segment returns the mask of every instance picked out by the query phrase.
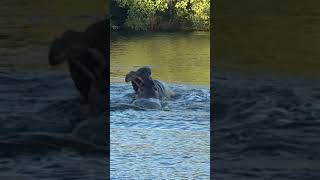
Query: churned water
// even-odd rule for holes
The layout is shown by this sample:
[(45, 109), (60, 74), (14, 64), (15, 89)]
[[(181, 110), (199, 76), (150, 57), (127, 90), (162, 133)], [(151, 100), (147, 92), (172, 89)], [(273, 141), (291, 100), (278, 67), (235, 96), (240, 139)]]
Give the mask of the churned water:
[[(209, 88), (210, 62), (210, 34), (206, 32), (194, 32), (192, 33), (147, 33), (131, 35), (129, 34), (112, 36), (111, 47), (110, 78), (111, 82), (110, 93), (111, 100), (110, 107), (111, 144), (110, 148), (111, 158), (111, 179), (209, 179), (210, 169), (210, 92)], [(124, 76), (130, 71), (135, 70), (142, 66), (152, 66), (152, 78), (164, 81), (178, 94), (173, 100), (163, 102), (163, 110), (142, 110), (129, 106), (133, 99), (133, 89), (131, 84), (124, 84)]]
[(104, 116), (96, 118), (85, 116), (80, 110), (80, 97), (74, 86), (73, 82), (67, 73), (44, 73), (0, 72), (0, 79), (0, 179), (81, 179), (85, 180), (90, 179), (106, 179), (106, 171), (108, 158), (106, 157), (107, 149), (103, 146), (105, 139)]
[(297, 179), (301, 180), (308, 179), (319, 179), (320, 175), (320, 145), (319, 141), (320, 131), (320, 85), (319, 81), (294, 78), (286, 78), (278, 79), (268, 76), (252, 76), (250, 77), (237, 74), (218, 74), (212, 79), (214, 83), (212, 90), (214, 95), (213, 108), (213, 129), (214, 134), (212, 147), (213, 175), (216, 179), (242, 179), (246, 180), (255, 179), (277, 179), (281, 180), (290, 179)]
[(312, 0), (307, 1), (291, 0), (267, 0), (263, 1), (247, 0), (239, 1), (225, 0), (218, 3), (215, 7), (213, 50), (215, 70), (211, 79), (212, 83), (213, 99), (213, 159), (213, 175), (217, 180), (222, 179), (278, 179), (282, 180), (289, 179), (320, 179), (320, 145), (319, 141), (320, 123), (319, 69), (320, 65), (319, 37), (320, 23), (320, 1)]
[(133, 90), (131, 85), (116, 83), (111, 85), (111, 104), (110, 102), (111, 110), (110, 122), (111, 128), (111, 157), (111, 179), (209, 179), (210, 169), (210, 94), (209, 88), (183, 85), (169, 85), (177, 94), (177, 98), (165, 102), (162, 110), (141, 110), (133, 109), (125, 105), (131, 103)]
[[(0, 110), (0, 180), (12, 179), (81, 179), (86, 180), (91, 179), (98, 180), (106, 179), (107, 175), (106, 169), (107, 164), (106, 149), (99, 146), (105, 134), (105, 129), (99, 123), (104, 122), (102, 116), (97, 119), (86, 118), (80, 111), (80, 99), (68, 72), (65, 68), (50, 68), (48, 62), (48, 50), (51, 42), (67, 30), (83, 31), (89, 25), (103, 18), (106, 13), (107, 1), (102, 0), (89, 3), (85, 0), (73, 1), (57, 0), (53, 2), (37, 1), (2, 0), (0, 6)], [(96, 140), (93, 136), (102, 138)]]

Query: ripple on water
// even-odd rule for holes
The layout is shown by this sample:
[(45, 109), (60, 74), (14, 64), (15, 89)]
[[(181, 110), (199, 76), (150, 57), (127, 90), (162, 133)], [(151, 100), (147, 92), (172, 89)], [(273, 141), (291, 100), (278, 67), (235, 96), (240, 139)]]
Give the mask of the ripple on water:
[[(209, 133), (210, 119), (210, 99), (209, 90), (207, 89), (181, 85), (171, 85), (178, 95), (176, 99), (166, 102), (169, 110), (153, 110), (137, 111), (132, 109), (120, 110), (115, 109), (111, 110), (111, 177), (115, 179), (177, 179), (209, 179), (209, 154), (210, 146), (209, 141), (210, 137)], [(111, 106), (118, 103), (130, 102), (133, 97), (127, 94), (133, 93), (131, 85), (115, 84), (111, 86)]]
[(319, 175), (320, 144), (318, 140), (319, 134), (320, 120), (319, 106), (320, 100), (313, 95), (318, 94), (319, 81), (300, 81), (297, 79), (274, 79), (271, 77), (258, 77), (260, 80), (250, 79), (244, 76), (224, 75), (225, 79), (214, 79), (214, 119), (215, 123), (213, 127), (214, 135), (214, 141), (212, 145), (215, 158), (213, 170), (217, 179), (258, 179), (262, 177), (269, 179), (318, 179)]
[(79, 96), (69, 75), (65, 73), (58, 74), (54, 73), (9, 73), (2, 72), (0, 75), (0, 173), (0, 179), (42, 179), (46, 180), (59, 179), (90, 179), (101, 180), (106, 178), (105, 168), (108, 160), (104, 153), (98, 153), (82, 152), (91, 146), (90, 144), (95, 143), (92, 137), (102, 137), (99, 144), (103, 141), (103, 129), (99, 123), (103, 124), (101, 118), (97, 119), (87, 118), (81, 115), (79, 104), (80, 101)]

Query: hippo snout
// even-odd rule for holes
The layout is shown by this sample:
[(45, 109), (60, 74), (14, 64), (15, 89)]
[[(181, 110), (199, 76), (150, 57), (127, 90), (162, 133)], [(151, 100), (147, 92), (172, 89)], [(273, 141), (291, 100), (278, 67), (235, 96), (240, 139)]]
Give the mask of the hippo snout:
[(140, 99), (134, 100), (133, 105), (143, 108), (150, 109), (161, 109), (162, 107), (161, 103), (159, 99), (149, 98), (147, 99), (144, 98)]

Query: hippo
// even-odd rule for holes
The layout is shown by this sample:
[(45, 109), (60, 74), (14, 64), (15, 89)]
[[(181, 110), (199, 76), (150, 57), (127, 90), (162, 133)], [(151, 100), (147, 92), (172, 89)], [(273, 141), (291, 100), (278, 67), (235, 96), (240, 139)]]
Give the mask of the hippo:
[(106, 77), (107, 73), (107, 63), (109, 60), (109, 41), (110, 37), (109, 32), (109, 18), (107, 18), (91, 25), (83, 32), (69, 30), (64, 33), (53, 41), (49, 49), (49, 65), (54, 66), (67, 61), (71, 77), (82, 98), (83, 104), (89, 105), (92, 113), (97, 115), (102, 113), (104, 110), (106, 99), (105, 95), (107, 91), (107, 81)]
[(175, 93), (163, 82), (158, 80), (152, 79), (151, 74), (151, 68), (149, 67), (142, 67), (135, 71), (131, 71), (127, 74), (125, 78), (125, 82), (131, 82), (133, 88), (136, 94), (135, 100), (133, 101), (133, 105), (144, 108), (151, 109), (160, 109), (162, 108), (161, 101), (170, 99), (175, 96)]

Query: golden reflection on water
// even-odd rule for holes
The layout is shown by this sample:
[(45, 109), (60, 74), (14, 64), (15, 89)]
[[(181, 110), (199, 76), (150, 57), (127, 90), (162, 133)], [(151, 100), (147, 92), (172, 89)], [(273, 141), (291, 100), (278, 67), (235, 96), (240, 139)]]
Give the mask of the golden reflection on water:
[(195, 32), (193, 33), (152, 33), (143, 35), (131, 36), (123, 36), (113, 39), (111, 45), (111, 54), (110, 73), (111, 82), (124, 82), (124, 77), (129, 71), (134, 70), (142, 66), (151, 66), (153, 71), (152, 76), (153, 78), (162, 80), (169, 83), (179, 83), (205, 86), (209, 86), (210, 74), (210, 36), (208, 32)]

